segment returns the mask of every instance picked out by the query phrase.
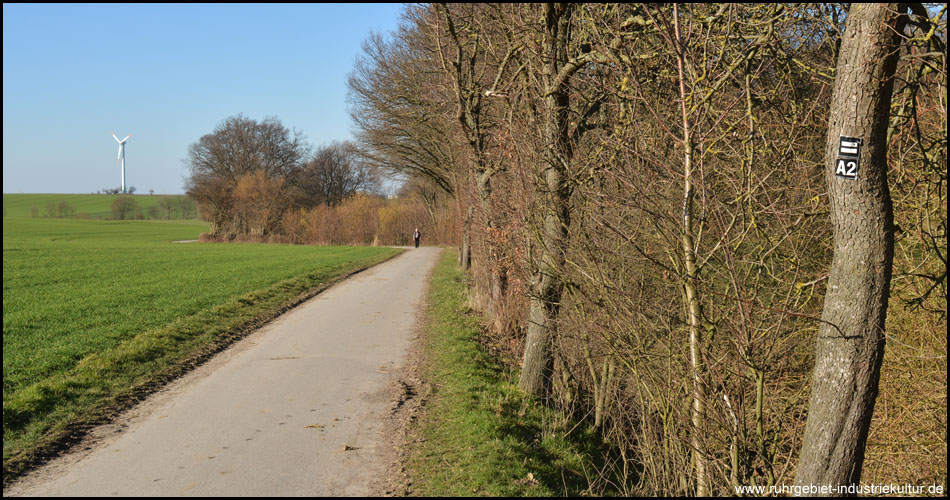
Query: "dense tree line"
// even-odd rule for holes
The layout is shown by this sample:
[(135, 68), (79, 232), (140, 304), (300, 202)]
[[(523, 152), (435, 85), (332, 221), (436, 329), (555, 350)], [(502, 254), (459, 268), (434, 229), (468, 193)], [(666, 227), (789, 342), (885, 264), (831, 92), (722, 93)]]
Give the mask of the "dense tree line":
[(212, 133), (203, 136), (191, 146), (185, 162), (191, 171), (186, 183), (186, 192), (197, 204), (202, 217), (210, 223), (209, 238), (229, 240), (239, 236), (263, 237), (280, 234), (285, 214), (322, 205), (332, 207), (360, 191), (374, 193), (380, 190), (380, 179), (375, 168), (366, 163), (351, 143), (334, 143), (318, 148), (313, 153), (299, 131), (290, 131), (272, 116), (258, 121), (239, 115), (225, 119)]
[(361, 154), (370, 165), (395, 170), (449, 198), (438, 207), (454, 216), (461, 266), (473, 272), (476, 301), (490, 320), (484, 335), (521, 364), (520, 388), (575, 416), (588, 419), (620, 449), (628, 492), (731, 495), (737, 485), (861, 483), (881, 371), (913, 366), (929, 375), (922, 388), (936, 420), (916, 427), (937, 450), (924, 469), (906, 473), (910, 483), (946, 480), (946, 6), (881, 4), (655, 5), (627, 4), (430, 4), (407, 7), (400, 29), (389, 36), (371, 35), (348, 83)]

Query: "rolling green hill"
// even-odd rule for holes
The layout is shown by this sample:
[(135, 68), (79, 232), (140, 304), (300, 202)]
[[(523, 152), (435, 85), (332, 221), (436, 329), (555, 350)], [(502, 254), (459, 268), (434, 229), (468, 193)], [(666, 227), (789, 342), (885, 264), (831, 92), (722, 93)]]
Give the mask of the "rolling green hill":
[[(30, 217), (45, 218), (59, 216), (58, 204), (64, 201), (67, 206), (66, 216), (84, 218), (111, 218), (111, 206), (114, 200), (122, 195), (88, 194), (3, 194), (4, 217)], [(139, 206), (143, 218), (150, 219), (162, 218), (181, 219), (195, 219), (195, 211), (187, 195), (125, 195), (132, 196)], [(171, 218), (167, 212), (160, 209), (159, 202), (162, 198), (169, 198), (172, 202)], [(187, 205), (183, 212), (182, 203)]]

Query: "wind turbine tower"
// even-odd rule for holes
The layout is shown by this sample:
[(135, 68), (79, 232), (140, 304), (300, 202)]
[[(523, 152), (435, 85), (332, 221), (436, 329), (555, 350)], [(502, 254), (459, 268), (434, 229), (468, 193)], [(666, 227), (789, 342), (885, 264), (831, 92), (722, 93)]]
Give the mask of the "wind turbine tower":
[(112, 131), (112, 135), (119, 144), (119, 148), (117, 160), (117, 163), (121, 163), (121, 191), (123, 194), (126, 193), (125, 166), (125, 142), (131, 137), (131, 133), (125, 139), (119, 140)]

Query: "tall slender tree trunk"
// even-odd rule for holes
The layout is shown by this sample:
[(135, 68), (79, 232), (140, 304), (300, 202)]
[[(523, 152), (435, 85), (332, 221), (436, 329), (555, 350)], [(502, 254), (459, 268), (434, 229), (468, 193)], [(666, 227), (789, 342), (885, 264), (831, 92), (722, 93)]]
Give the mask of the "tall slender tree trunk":
[(472, 206), (469, 206), (464, 216), (461, 243), (461, 250), (459, 256), (459, 260), (458, 264), (461, 269), (465, 271), (469, 270), (471, 266), (471, 222), (474, 209)]
[(494, 331), (498, 332), (502, 332), (504, 325), (504, 310), (503, 305), (508, 292), (508, 284), (507, 267), (497, 258), (493, 260), (491, 272), (490, 295), (490, 312)]
[(570, 102), (565, 82), (558, 79), (559, 64), (566, 53), (571, 7), (555, 7), (549, 4), (546, 6), (545, 65), (543, 79), (546, 88), (542, 113), (543, 181), (543, 221), (541, 229), (541, 255), (531, 294), (525, 351), (519, 387), (527, 393), (536, 396), (545, 396), (549, 390), (553, 368), (553, 339), (557, 330), (557, 321), (564, 285), (562, 275), (570, 218), (569, 203), (571, 188), (568, 182), (567, 167), (569, 161), (568, 126), (567, 112)]
[(674, 3), (673, 10), (673, 18), (681, 108), (684, 154), (684, 173), (683, 224), (681, 240), (681, 246), (685, 274), (683, 283), (689, 333), (689, 357), (692, 370), (691, 437), (692, 459), (695, 475), (697, 496), (705, 496), (709, 495), (705, 453), (702, 437), (705, 433), (705, 369), (703, 363), (701, 328), (702, 311), (697, 284), (698, 274), (694, 235), (693, 216), (694, 185), (693, 178), (693, 158), (694, 150), (689, 117), (687, 110), (687, 94), (685, 84), (684, 58), (678, 13), (678, 8)]
[(877, 394), (880, 369), (885, 343), (884, 329), (892, 268), (894, 240), (893, 215), (887, 180), (886, 140), (894, 77), (904, 17), (898, 10), (898, 4), (855, 4), (851, 5), (841, 46), (832, 98), (825, 164), (834, 236), (834, 250), (821, 324), (818, 333), (816, 361), (803, 446), (795, 482), (800, 486), (857, 484), (860, 479), (868, 430)]
[(537, 396), (545, 396), (550, 386), (550, 377), (553, 370), (553, 339), (557, 331), (557, 320), (564, 284), (560, 273), (563, 268), (569, 216), (564, 186), (565, 182), (564, 176), (560, 169), (549, 167), (545, 177), (546, 181), (548, 205), (541, 232), (544, 242), (530, 300), (529, 319), (524, 357), (519, 386), (524, 392)]

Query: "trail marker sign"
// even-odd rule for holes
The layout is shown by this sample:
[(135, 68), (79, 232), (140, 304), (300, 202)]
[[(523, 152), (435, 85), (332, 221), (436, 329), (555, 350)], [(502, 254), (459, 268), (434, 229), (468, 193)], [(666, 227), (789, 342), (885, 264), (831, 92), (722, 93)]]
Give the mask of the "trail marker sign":
[(858, 138), (844, 136), (840, 136), (838, 154), (835, 166), (835, 175), (839, 178), (851, 180), (857, 180), (859, 168), (862, 140)]

